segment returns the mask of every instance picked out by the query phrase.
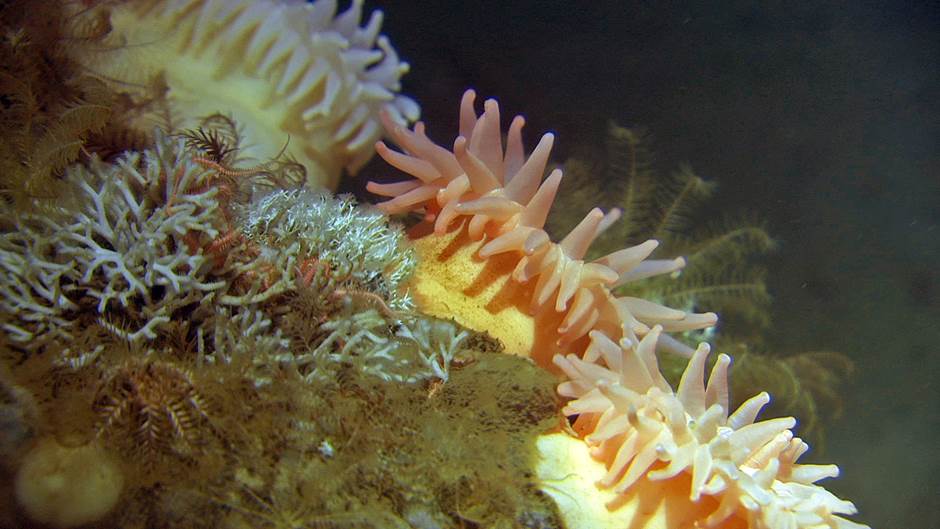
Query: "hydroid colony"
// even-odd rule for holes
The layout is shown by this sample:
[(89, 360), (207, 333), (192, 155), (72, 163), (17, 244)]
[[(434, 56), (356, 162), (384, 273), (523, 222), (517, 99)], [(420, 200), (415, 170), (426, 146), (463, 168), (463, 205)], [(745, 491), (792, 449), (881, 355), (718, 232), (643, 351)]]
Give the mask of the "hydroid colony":
[[(853, 506), (812, 483), (835, 473), (834, 467), (795, 464), (807, 446), (792, 435), (793, 419), (754, 420), (768, 396), (759, 394), (732, 413), (728, 401), (727, 356), (720, 354), (705, 385), (706, 344), (691, 351), (678, 335), (715, 324), (716, 316), (613, 292), (617, 287), (679, 272), (685, 259), (649, 259), (659, 243), (650, 240), (588, 260), (591, 243), (618, 221), (621, 212), (593, 210), (557, 244), (543, 228), (563, 173), (556, 169), (543, 180), (554, 137), (548, 135), (525, 157), (520, 116), (512, 120), (504, 145), (497, 102), (489, 100), (477, 116), (472, 91), (462, 99), (460, 132), (450, 151), (427, 139), (412, 101), (396, 92), (406, 67), (380, 32), (380, 14), (361, 25), (362, 2), (337, 15), (335, 2), (230, 2), (195, 0), (48, 4), (46, 26), (4, 11), (6, 65), (45, 65), (64, 78), (73, 100), (60, 105), (37, 105), (52, 90), (38, 74), (17, 79), (6, 70), (4, 126), (25, 126), (26, 135), (5, 144), (4, 163), (31, 169), (4, 174), (1, 221), (3, 360), (3, 467), (18, 503), (4, 505), (3, 523), (14, 525), (164, 527), (570, 527), (614, 524), (653, 527), (852, 527)], [(388, 198), (379, 211), (313, 187), (333, 184), (343, 168), (353, 172), (369, 157), (382, 124), (401, 151), (379, 142), (377, 153), (415, 179), (369, 187)], [(676, 391), (660, 375), (657, 349), (692, 355)], [(405, 235), (386, 215), (420, 209), (425, 220)], [(52, 121), (70, 113), (85, 116), (58, 135)]]

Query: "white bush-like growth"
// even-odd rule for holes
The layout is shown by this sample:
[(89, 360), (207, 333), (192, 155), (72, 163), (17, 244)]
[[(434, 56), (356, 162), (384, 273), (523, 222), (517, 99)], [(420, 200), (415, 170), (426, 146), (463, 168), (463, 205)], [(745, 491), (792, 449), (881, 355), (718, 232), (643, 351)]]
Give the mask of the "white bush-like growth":
[(197, 364), (230, 363), (250, 358), (251, 369), (250, 374), (256, 386), (263, 386), (272, 383), (271, 370), (281, 365), (294, 363), (294, 358), (290, 351), (290, 341), (282, 335), (280, 329), (274, 328), (273, 323), (262, 311), (248, 307), (237, 309), (225, 307), (217, 307), (215, 313), (205, 324), (198, 327), (196, 333)]
[[(302, 354), (282, 355), (280, 363), (293, 365), (305, 379), (310, 380), (332, 375), (332, 371), (322, 368), (342, 364), (350, 364), (363, 373), (388, 381), (409, 384), (431, 381), (448, 382), (452, 362), (470, 333), (451, 322), (413, 315), (391, 325), (380, 312), (373, 309), (359, 311), (346, 311), (319, 325), (326, 336), (314, 347)], [(397, 324), (397, 331), (392, 331)]]
[(401, 380), (396, 368), (401, 364), (400, 359), (396, 356), (397, 344), (389, 334), (387, 321), (374, 308), (361, 311), (341, 314), (319, 325), (325, 336), (317, 346), (302, 354), (295, 355), (292, 361), (305, 379), (310, 380), (332, 376), (332, 371), (323, 368), (332, 365), (346, 363), (354, 366), (360, 371), (387, 380)]
[(396, 335), (411, 341), (417, 346), (416, 352), (425, 370), (425, 378), (433, 378), (445, 383), (449, 380), (450, 368), (456, 354), (460, 349), (461, 344), (469, 337), (469, 331), (461, 329), (451, 322), (421, 318), (403, 324)]
[(158, 135), (154, 150), (129, 153), (113, 165), (92, 159), (88, 167), (77, 165), (68, 169), (63, 183), (68, 199), (52, 213), (20, 214), (10, 210), (0, 211), (0, 285), (3, 326), (13, 341), (33, 351), (55, 340), (67, 346), (74, 338), (79, 319), (93, 313), (104, 328), (120, 338), (135, 342), (156, 337), (157, 330), (172, 319), (175, 310), (188, 305), (204, 306), (215, 299), (213, 294), (227, 285), (211, 275), (212, 261), (192, 245), (204, 245), (219, 235), (219, 216), (215, 189), (205, 185), (206, 170), (188, 158), (181, 142)]
[(358, 205), (348, 196), (334, 197), (328, 194), (302, 189), (276, 190), (253, 201), (243, 214), (242, 230), (263, 248), (276, 248), (280, 254), (292, 254), (296, 263), (306, 263), (307, 267), (320, 266), (334, 281), (333, 288), (342, 288), (347, 285), (374, 293), (385, 299), (392, 310), (409, 310), (412, 305), (411, 299), (401, 288), (413, 272), (416, 264), (415, 252), (406, 245), (404, 234), (400, 228), (389, 225), (388, 219), (377, 210)]

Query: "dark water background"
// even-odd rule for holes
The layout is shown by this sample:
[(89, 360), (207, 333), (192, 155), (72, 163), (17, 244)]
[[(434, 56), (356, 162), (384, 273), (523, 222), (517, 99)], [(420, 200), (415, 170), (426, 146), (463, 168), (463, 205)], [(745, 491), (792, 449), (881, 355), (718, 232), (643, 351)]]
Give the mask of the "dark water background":
[(822, 459), (840, 464), (844, 475), (827, 485), (838, 494), (855, 501), (862, 513), (858, 519), (881, 529), (940, 527), (940, 465), (937, 373), (940, 362), (940, 97), (940, 8), (937, 3), (807, 2), (703, 2), (690, 4), (613, 2), (370, 2), (386, 12), (384, 31), (412, 67), (404, 91), (420, 101), (433, 138), (451, 141), (460, 93), (471, 86), (483, 97), (498, 97), (505, 116), (525, 114), (529, 147), (544, 130), (557, 131), (555, 158), (562, 161), (580, 141), (602, 141), (607, 121), (646, 126), (655, 135), (654, 151), (666, 170), (688, 160), (701, 176), (720, 182), (719, 205), (731, 211), (757, 211), (781, 245), (770, 261), (770, 286), (775, 299), (771, 345), (782, 351), (835, 350), (849, 354), (859, 368), (847, 386), (844, 417), (829, 427), (828, 448)]

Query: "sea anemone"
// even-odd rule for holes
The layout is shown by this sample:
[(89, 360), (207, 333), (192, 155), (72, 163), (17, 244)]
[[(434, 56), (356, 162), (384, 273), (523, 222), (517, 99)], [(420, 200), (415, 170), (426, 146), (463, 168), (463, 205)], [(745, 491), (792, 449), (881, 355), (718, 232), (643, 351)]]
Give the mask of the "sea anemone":
[(604, 462), (608, 470), (597, 484), (621, 495), (607, 505), (614, 510), (630, 498), (631, 490), (640, 480), (656, 481), (680, 479), (688, 483), (687, 498), (701, 517), (703, 527), (734, 526), (772, 529), (806, 527), (858, 528), (865, 527), (835, 515), (857, 513), (854, 505), (813, 484), (818, 480), (839, 475), (836, 465), (799, 465), (795, 461), (808, 450), (808, 445), (791, 433), (797, 421), (791, 417), (755, 422), (758, 412), (771, 400), (766, 392), (754, 396), (729, 415), (727, 370), (731, 358), (720, 354), (706, 385), (703, 380), (709, 346), (701, 343), (691, 358), (675, 393), (660, 373), (654, 350), (662, 328), (656, 326), (635, 348), (615, 344), (601, 333), (592, 333), (592, 344), (602, 351), (605, 367), (570, 354), (553, 359), (569, 379), (558, 387), (559, 394), (572, 399), (562, 411), (576, 419), (573, 427), (583, 435), (593, 457)]
[[(670, 331), (685, 331), (709, 327), (718, 320), (714, 313), (698, 314), (672, 309), (636, 297), (614, 297), (610, 290), (624, 283), (677, 271), (685, 265), (682, 258), (659, 260), (647, 259), (659, 244), (653, 239), (586, 263), (583, 258), (592, 242), (618, 219), (621, 211), (593, 209), (560, 243), (553, 243), (543, 228), (563, 173), (557, 168), (541, 182), (555, 136), (545, 133), (528, 159), (524, 156), (521, 135), (524, 119), (518, 115), (510, 125), (505, 152), (502, 145), (498, 104), (493, 100), (486, 101), (484, 114), (477, 116), (473, 107), (475, 92), (467, 90), (460, 104), (460, 133), (451, 152), (428, 139), (421, 121), (410, 131), (386, 118), (391, 136), (405, 152), (399, 153), (379, 141), (375, 149), (388, 163), (413, 176), (413, 180), (388, 184), (369, 183), (368, 190), (391, 199), (378, 205), (389, 214), (421, 209), (432, 226), (435, 237), (424, 236), (429, 225), (421, 225), (412, 231), (422, 258), (416, 287), (421, 309), (444, 318), (473, 289), (484, 292), (481, 304), (453, 316), (468, 327), (485, 329), (547, 366), (553, 353), (582, 349), (588, 333), (594, 329), (634, 344), (657, 323)], [(497, 320), (508, 316), (514, 322), (509, 330)], [(687, 348), (675, 340), (668, 343), (679, 351)], [(467, 221), (454, 228), (456, 219)]]
[(381, 134), (378, 112), (385, 112), (393, 122), (404, 123), (416, 119), (420, 110), (414, 100), (398, 94), (400, 77), (408, 71), (385, 36), (379, 34), (383, 14), (376, 10), (362, 27), (362, 0), (354, 0), (346, 11), (337, 14), (336, 0), (321, 0), (311, 3), (295, 0), (136, 0), (106, 4), (75, 16), (98, 17), (96, 10), (110, 10), (110, 33), (102, 46), (76, 57), (91, 72), (141, 101), (162, 87), (168, 104), (161, 118), (163, 127), (184, 128), (203, 117), (219, 113), (229, 114), (240, 124), (246, 143), (239, 156), (265, 162), (283, 152), (306, 166), (309, 183), (334, 188), (343, 169), (355, 173), (372, 155), (371, 145)]
[[(626, 282), (679, 271), (684, 259), (650, 260), (658, 241), (650, 240), (586, 263), (583, 258), (594, 239), (618, 219), (620, 212), (594, 209), (559, 243), (552, 242), (543, 227), (563, 173), (556, 169), (542, 182), (554, 136), (545, 133), (528, 159), (524, 156), (521, 135), (523, 117), (513, 119), (503, 147), (498, 103), (488, 99), (480, 116), (474, 111), (474, 91), (466, 91), (460, 104), (460, 131), (451, 151), (431, 142), (421, 121), (410, 131), (386, 118), (385, 124), (403, 152), (396, 152), (380, 141), (375, 147), (381, 158), (415, 178), (397, 183), (370, 183), (368, 190), (391, 199), (378, 206), (388, 213), (422, 212), (425, 220), (410, 231), (421, 258), (414, 285), (416, 302), (420, 310), (444, 317), (451, 316), (468, 327), (491, 332), (506, 343), (507, 351), (530, 356), (545, 367), (556, 366), (569, 379), (558, 387), (559, 394), (571, 400), (564, 408), (593, 460), (607, 468), (596, 485), (614, 493), (605, 507), (631, 523), (646, 527), (739, 527), (778, 529), (803, 527), (864, 528), (837, 515), (856, 513), (855, 507), (812, 483), (838, 474), (836, 466), (798, 465), (794, 463), (809, 447), (790, 432), (796, 421), (792, 417), (753, 422), (770, 397), (760, 393), (728, 416), (727, 355), (720, 356), (705, 387), (704, 370), (709, 347), (703, 343), (693, 352), (663, 331), (681, 332), (715, 325), (715, 313), (696, 314), (669, 308), (645, 299), (613, 296), (611, 289)], [(691, 354), (677, 393), (662, 377), (656, 356), (657, 347)], [(545, 451), (559, 468), (570, 468), (570, 449)]]
[(9, 340), (28, 351), (40, 351), (47, 347), (62, 347), (62, 362), (76, 369), (92, 362), (104, 346), (96, 343), (91, 351), (82, 351), (76, 343), (90, 326), (99, 325), (115, 337), (135, 343), (154, 339), (178, 314), (191, 312), (195, 304), (207, 309), (216, 302), (208, 293), (219, 292), (227, 286), (209, 254), (201, 250), (216, 240), (223, 228), (217, 190), (211, 186), (212, 173), (194, 161), (181, 139), (171, 139), (157, 132), (153, 150), (128, 153), (113, 165), (94, 157), (85, 165), (71, 165), (57, 184), (70, 198), (52, 211), (44, 213), (22, 213), (0, 208), (0, 320)]

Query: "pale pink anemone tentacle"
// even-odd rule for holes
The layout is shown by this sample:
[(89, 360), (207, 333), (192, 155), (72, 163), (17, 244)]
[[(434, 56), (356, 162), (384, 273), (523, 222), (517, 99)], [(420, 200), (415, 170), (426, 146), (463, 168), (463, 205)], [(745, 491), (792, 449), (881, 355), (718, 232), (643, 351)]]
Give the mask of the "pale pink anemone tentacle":
[[(498, 105), (495, 100), (487, 100), (484, 105), (484, 113), (477, 118), (473, 108), (475, 93), (468, 89), (461, 102), (460, 121), (461, 135), (455, 139), (452, 152), (427, 139), (423, 122), (418, 122), (412, 131), (387, 119), (383, 120), (391, 137), (404, 152), (395, 152), (381, 141), (376, 144), (377, 153), (390, 164), (416, 178), (409, 185), (368, 183), (367, 190), (393, 199), (378, 205), (387, 213), (397, 213), (424, 208), (433, 212), (436, 234), (444, 233), (451, 222), (460, 216), (471, 216), (471, 237), (481, 239), (488, 224), (498, 233), (508, 231), (518, 225), (523, 209), (535, 196), (545, 169), (553, 142), (553, 134), (546, 133), (527, 160), (523, 153), (521, 135), (524, 119), (518, 116), (510, 126), (505, 154), (502, 147)], [(553, 196), (547, 201), (541, 201), (544, 212), (530, 211), (526, 217), (546, 217)]]
[[(611, 296), (610, 289), (625, 283), (678, 270), (686, 263), (683, 259), (655, 260), (647, 259), (659, 243), (653, 240), (609, 254), (589, 263), (582, 259), (595, 239), (621, 217), (618, 209), (604, 213), (595, 207), (560, 243), (553, 243), (543, 228), (562, 179), (561, 169), (554, 169), (543, 182), (555, 135), (545, 133), (529, 156), (524, 155), (521, 134), (525, 119), (516, 116), (508, 129), (505, 150), (501, 136), (499, 104), (493, 99), (485, 100), (483, 114), (477, 115), (474, 109), (475, 93), (467, 89), (460, 102), (460, 132), (449, 151), (428, 139), (423, 122), (417, 122), (412, 131), (385, 118), (384, 122), (391, 137), (403, 151), (394, 151), (383, 142), (376, 143), (377, 153), (391, 165), (412, 176), (412, 180), (388, 184), (368, 183), (367, 190), (391, 199), (378, 205), (387, 214), (422, 210), (438, 235), (445, 233), (456, 219), (468, 216), (468, 233), (473, 240), (487, 239), (477, 253), (483, 258), (516, 251), (523, 255), (511, 276), (519, 283), (536, 282), (530, 310), (534, 314), (546, 307), (564, 315), (558, 328), (560, 348), (568, 346), (599, 325), (634, 342), (658, 323), (671, 332), (706, 328), (717, 321), (713, 313), (695, 314), (664, 307), (652, 302)], [(673, 350), (688, 355), (692, 350), (675, 340), (665, 340)]]

